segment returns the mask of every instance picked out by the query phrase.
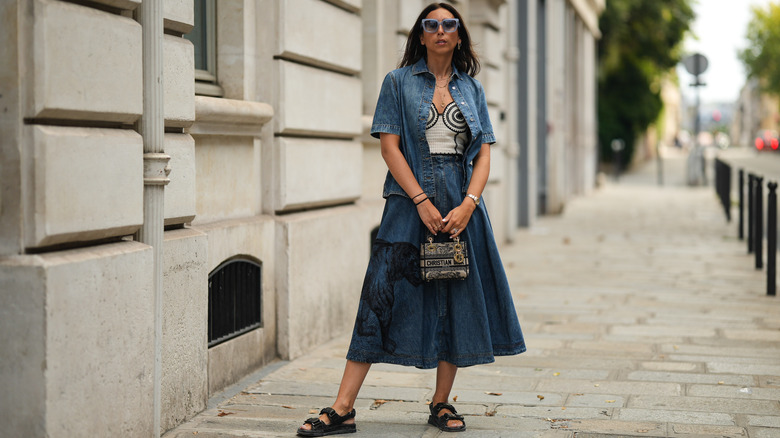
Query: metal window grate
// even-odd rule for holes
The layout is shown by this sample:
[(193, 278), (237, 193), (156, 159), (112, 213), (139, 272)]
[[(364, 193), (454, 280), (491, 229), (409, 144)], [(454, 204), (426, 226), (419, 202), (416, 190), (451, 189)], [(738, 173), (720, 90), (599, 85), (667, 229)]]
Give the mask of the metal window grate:
[(215, 269), (209, 276), (208, 284), (209, 298), (208, 327), (208, 346), (212, 347), (254, 329), (262, 326), (262, 269), (260, 264), (243, 258), (226, 261)]

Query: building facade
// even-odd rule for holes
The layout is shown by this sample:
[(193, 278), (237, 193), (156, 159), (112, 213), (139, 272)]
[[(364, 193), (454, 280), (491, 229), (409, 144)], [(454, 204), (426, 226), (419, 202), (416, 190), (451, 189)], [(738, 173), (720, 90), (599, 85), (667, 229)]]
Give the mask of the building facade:
[[(13, 0), (0, 2), (0, 217), (0, 394), (4, 407), (0, 420), (9, 436), (74, 436), (89, 431), (95, 435), (154, 436), (205, 410), (208, 398), (274, 359), (292, 359), (352, 328), (371, 241), (382, 212), (381, 188), (386, 170), (377, 141), (367, 135), (381, 80), (399, 61), (410, 26), (427, 2), (418, 0), (169, 0)], [(538, 215), (560, 211), (568, 199), (594, 189), (596, 168), (596, 44), (602, 0), (465, 0), (454, 2), (464, 16), (483, 64), (478, 79), (483, 83), (498, 143), (493, 146), (491, 177), (484, 194), (499, 243), (511, 241), (516, 228), (531, 226)]]
[(742, 88), (734, 109), (734, 115), (731, 122), (730, 133), (732, 145), (749, 148), (755, 148), (755, 142), (760, 130), (777, 131), (780, 124), (780, 115), (777, 110), (780, 106), (778, 98), (762, 91), (758, 79), (748, 79)]

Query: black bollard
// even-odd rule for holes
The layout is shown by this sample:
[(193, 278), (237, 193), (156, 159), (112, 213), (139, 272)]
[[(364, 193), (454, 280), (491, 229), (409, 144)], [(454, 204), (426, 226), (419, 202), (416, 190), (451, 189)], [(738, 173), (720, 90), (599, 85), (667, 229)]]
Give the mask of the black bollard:
[(738, 186), (739, 212), (738, 235), (739, 240), (744, 240), (744, 169), (739, 170)]
[(727, 222), (731, 222), (731, 166), (730, 166), (724, 162), (720, 162), (720, 191), (721, 201), (725, 211)]
[(753, 232), (754, 232), (755, 266), (756, 269), (763, 269), (763, 250), (762, 250), (764, 230), (763, 229), (763, 177), (755, 177), (754, 201), (754, 216), (755, 224)]
[(775, 182), (768, 182), (768, 191), (767, 234), (767, 295), (776, 296), (776, 264), (777, 242), (777, 195), (776, 191), (778, 184)]
[(754, 230), (754, 183), (755, 177), (752, 173), (748, 173), (747, 198), (747, 249), (749, 255), (753, 253), (754, 236), (753, 238)]

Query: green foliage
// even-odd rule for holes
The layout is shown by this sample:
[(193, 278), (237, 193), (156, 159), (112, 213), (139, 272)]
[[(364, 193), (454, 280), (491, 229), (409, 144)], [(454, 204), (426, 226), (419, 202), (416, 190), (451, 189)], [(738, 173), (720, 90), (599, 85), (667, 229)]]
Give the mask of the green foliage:
[(610, 144), (613, 139), (619, 138), (625, 141), (624, 162), (630, 161), (634, 148), (635, 139), (645, 131), (658, 117), (663, 108), (660, 92), (660, 80), (682, 59), (681, 43), (689, 29), (694, 16), (690, 0), (607, 0), (605, 10), (600, 19), (600, 28), (603, 35), (599, 43), (598, 107), (599, 125), (600, 159), (606, 163), (613, 160)]
[(768, 4), (767, 10), (754, 6), (752, 10), (753, 16), (748, 27), (746, 38), (749, 44), (747, 48), (738, 54), (745, 66), (749, 77), (760, 79), (765, 91), (780, 96), (780, 5), (773, 3)]

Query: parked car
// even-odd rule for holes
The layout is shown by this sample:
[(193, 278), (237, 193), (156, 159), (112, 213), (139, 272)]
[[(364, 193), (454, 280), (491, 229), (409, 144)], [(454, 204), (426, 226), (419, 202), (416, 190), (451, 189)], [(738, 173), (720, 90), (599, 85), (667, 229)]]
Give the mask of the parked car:
[(758, 151), (777, 151), (779, 146), (778, 135), (777, 131), (767, 129), (763, 129), (758, 131), (754, 141), (754, 145)]

